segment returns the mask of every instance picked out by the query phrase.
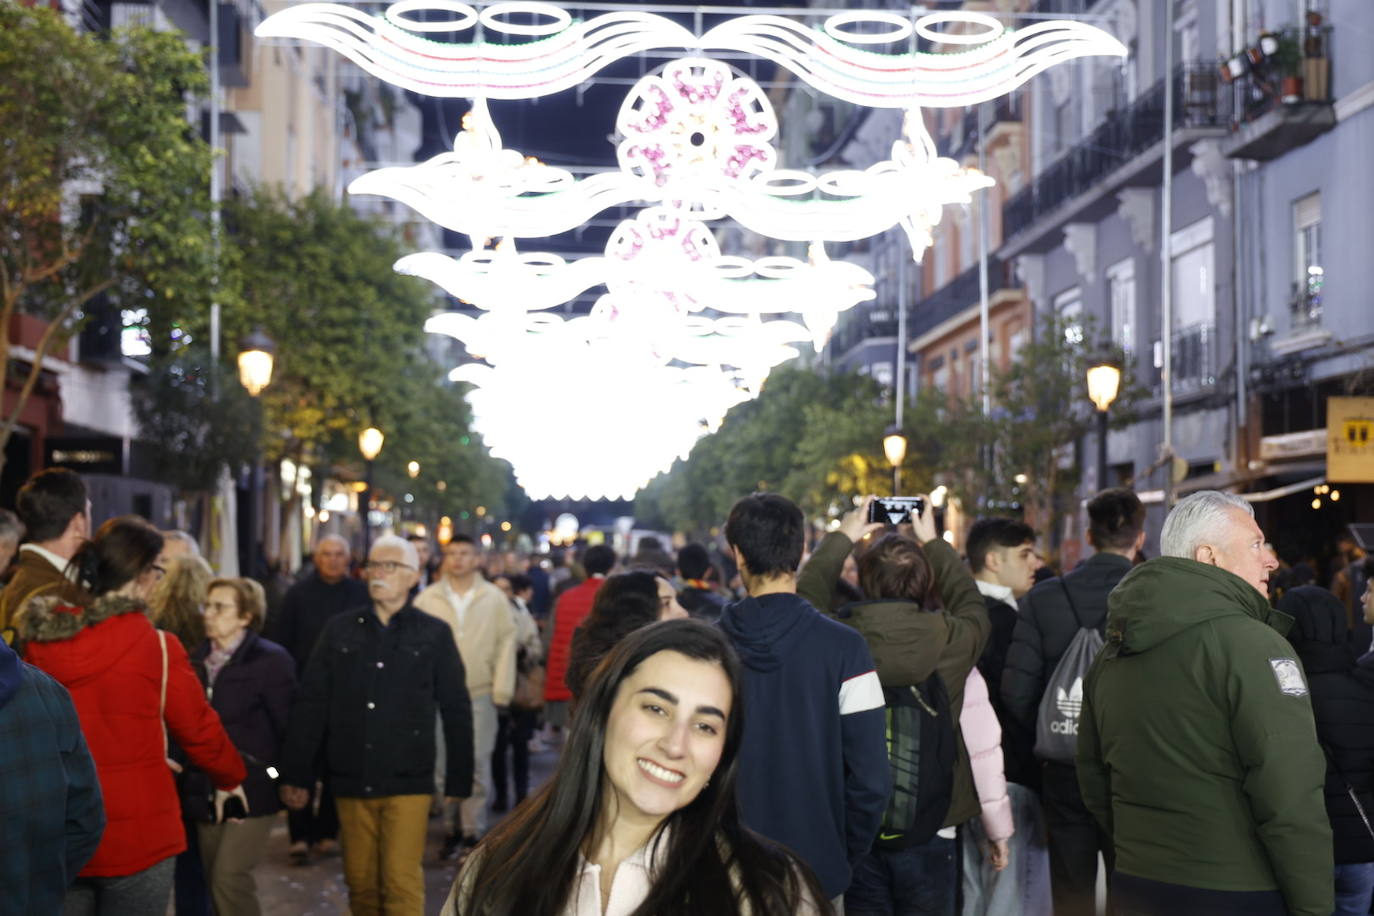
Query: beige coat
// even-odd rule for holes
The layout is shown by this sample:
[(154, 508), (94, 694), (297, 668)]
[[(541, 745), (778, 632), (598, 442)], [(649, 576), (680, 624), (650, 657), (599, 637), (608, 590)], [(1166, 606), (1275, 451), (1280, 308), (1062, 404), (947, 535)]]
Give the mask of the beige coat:
[(448, 599), (446, 586), (443, 579), (423, 589), (414, 601), (415, 607), (449, 624), (465, 669), (468, 693), (473, 697), (490, 694), (496, 706), (508, 706), (513, 694), (516, 675), (516, 625), (508, 599), (500, 589), (479, 577), (474, 586), (475, 590), (460, 626), (453, 606)]

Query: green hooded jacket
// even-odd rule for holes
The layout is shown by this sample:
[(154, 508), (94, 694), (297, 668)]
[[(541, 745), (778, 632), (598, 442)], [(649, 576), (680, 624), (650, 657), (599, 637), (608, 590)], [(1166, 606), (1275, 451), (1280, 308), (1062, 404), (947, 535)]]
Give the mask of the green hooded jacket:
[(956, 742), (956, 759), (950, 807), (942, 826), (956, 826), (978, 815), (981, 810), (960, 725), (965, 682), (983, 650), (991, 631), (985, 604), (969, 571), (953, 548), (938, 538), (922, 545), (945, 612), (926, 611), (911, 601), (889, 600), (860, 601), (841, 608), (833, 608), (834, 587), (853, 543), (841, 532), (828, 533), (800, 571), (797, 592), (820, 611), (858, 630), (867, 642), (883, 687), (902, 687), (920, 684), (938, 670), (948, 694)]
[(1187, 559), (1162, 557), (1133, 569), (1110, 595), (1106, 644), (1086, 676), (1078, 738), (1078, 776), (1085, 804), (1113, 838), (1117, 868), (1127, 874), (1165, 883), (1225, 891), (1280, 890), (1292, 916), (1327, 916), (1334, 910), (1332, 837), (1323, 802), (1325, 770), (1302, 666), (1283, 634), (1292, 623), (1242, 578), (1222, 569)]

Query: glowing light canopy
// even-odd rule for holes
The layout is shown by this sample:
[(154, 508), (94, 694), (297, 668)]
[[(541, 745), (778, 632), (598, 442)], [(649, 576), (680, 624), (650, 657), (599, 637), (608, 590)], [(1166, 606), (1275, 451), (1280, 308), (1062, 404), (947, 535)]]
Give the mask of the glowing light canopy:
[[(425, 330), (456, 337), (478, 361), (454, 368), (450, 378), (469, 383), (474, 423), (496, 455), (510, 460), (530, 496), (628, 497), (720, 423), (727, 409), (756, 395), (773, 367), (797, 355), (799, 343), (822, 349), (841, 311), (874, 297), (874, 277), (861, 267), (829, 258), (825, 244), (859, 240), (900, 226), (919, 260), (948, 203), (966, 203), (992, 180), (937, 154), (921, 118), (922, 107), (964, 107), (1007, 93), (1049, 66), (1081, 56), (1127, 54), (1121, 43), (1097, 28), (1074, 22), (1040, 22), (1017, 31), (984, 14), (954, 11), (915, 16), (862, 9), (829, 17), (819, 29), (777, 14), (731, 18), (698, 35), (662, 15), (625, 9), (579, 21), (559, 6), (522, 0), (478, 6), (452, 0), (400, 0), (378, 16), (336, 3), (303, 3), (276, 13), (257, 27), (258, 36), (306, 39), (337, 50), (373, 75), (420, 94), (473, 100), (452, 151), (413, 166), (380, 169), (354, 180), (349, 192), (389, 197), (472, 240), (472, 250), (456, 258), (432, 251), (407, 255), (396, 269), (428, 280), (480, 312), (436, 314)], [(488, 112), (487, 100), (534, 99), (573, 88), (625, 56), (670, 52), (681, 56), (637, 80), (615, 118), (617, 171), (582, 177), (504, 147)], [(710, 56), (712, 52), (744, 53), (774, 62), (819, 92), (862, 106), (904, 109), (903, 131), (887, 159), (864, 168), (814, 173), (784, 167), (775, 144), (780, 126), (767, 94), (752, 80)], [(602, 255), (569, 261), (552, 252), (520, 252), (515, 240), (543, 238), (581, 226), (608, 207), (644, 206), (614, 229)], [(722, 252), (710, 224), (725, 218), (763, 236), (807, 245), (808, 256), (748, 258)], [(519, 407), (545, 399), (550, 379), (569, 392), (601, 392), (615, 401), (609, 411), (551, 411), (535, 425)], [(567, 319), (548, 310), (603, 286), (590, 315)], [(434, 42), (429, 33), (464, 33), (479, 27), (506, 36), (504, 41)], [(958, 49), (944, 54), (914, 51), (915, 36)]]

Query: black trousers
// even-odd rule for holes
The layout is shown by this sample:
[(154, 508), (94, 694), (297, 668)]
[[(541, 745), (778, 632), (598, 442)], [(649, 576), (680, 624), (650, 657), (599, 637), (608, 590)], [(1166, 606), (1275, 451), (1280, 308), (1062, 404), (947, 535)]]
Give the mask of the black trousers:
[(310, 800), (304, 808), (299, 811), (288, 810), (288, 830), (291, 843), (302, 842), (313, 845), (323, 840), (334, 840), (338, 837), (339, 823), (334, 794), (329, 783), (324, 781), (322, 791), (312, 788)]
[(1225, 891), (1209, 890), (1159, 882), (1117, 872), (1112, 877), (1111, 886), (1117, 902), (1119, 916), (1288, 916), (1288, 909), (1280, 891)]
[[(1074, 766), (1046, 761), (1043, 765), (1041, 798), (1047, 835), (1053, 902), (1055, 916), (1094, 916), (1099, 852), (1103, 857), (1109, 875), (1114, 867), (1114, 850), (1109, 836), (1101, 830), (1092, 814), (1084, 806)], [(1111, 916), (1116, 912), (1110, 893), (1107, 912)]]
[(528, 743), (532, 736), (538, 713), (534, 710), (523, 710), (511, 708), (499, 714), (497, 735), (491, 761), (493, 800), (507, 802), (507, 750), (510, 754), (515, 793), (515, 803), (522, 801), (528, 793), (529, 783), (529, 750)]

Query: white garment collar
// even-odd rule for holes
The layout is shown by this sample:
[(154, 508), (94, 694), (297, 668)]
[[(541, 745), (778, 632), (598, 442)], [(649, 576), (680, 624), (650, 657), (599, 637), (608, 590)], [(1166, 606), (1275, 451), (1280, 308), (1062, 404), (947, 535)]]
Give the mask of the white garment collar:
[(986, 597), (990, 597), (1012, 606), (1016, 607), (1016, 601), (1013, 590), (1009, 587), (994, 583), (990, 583), (979, 579), (974, 579), (980, 594)]
[(69, 570), (70, 561), (36, 544), (31, 543), (21, 546), (20, 550), (34, 553), (46, 560), (54, 567), (71, 581), (77, 582), (75, 570)]

